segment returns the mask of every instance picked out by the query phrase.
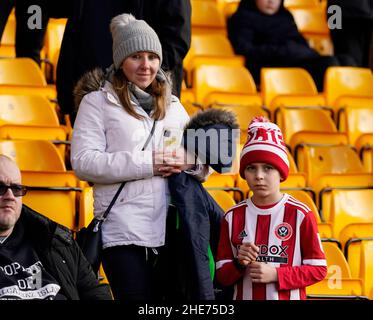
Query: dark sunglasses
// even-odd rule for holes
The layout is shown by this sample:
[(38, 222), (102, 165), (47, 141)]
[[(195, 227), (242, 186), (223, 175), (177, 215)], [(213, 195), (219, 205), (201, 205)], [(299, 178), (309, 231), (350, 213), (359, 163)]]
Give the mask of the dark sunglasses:
[(15, 197), (18, 197), (23, 196), (27, 193), (27, 189), (26, 186), (20, 185), (14, 184), (16, 185), (1, 185), (0, 183), (0, 196), (4, 195), (7, 191), (9, 189), (11, 189), (12, 192)]

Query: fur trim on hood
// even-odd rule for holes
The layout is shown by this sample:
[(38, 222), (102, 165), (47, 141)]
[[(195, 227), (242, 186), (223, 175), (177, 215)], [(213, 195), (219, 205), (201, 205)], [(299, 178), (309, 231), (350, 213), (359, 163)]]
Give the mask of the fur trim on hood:
[(206, 109), (208, 110), (201, 111), (195, 114), (190, 120), (185, 127), (185, 130), (190, 129), (196, 129), (217, 124), (221, 125), (225, 125), (233, 129), (238, 129), (239, 127), (236, 116), (233, 112), (221, 109)]
[[(236, 143), (239, 133), (236, 117), (234, 113), (226, 110), (216, 109), (208, 109), (194, 115), (184, 129), (183, 140), (182, 144), (189, 153), (197, 156), (203, 164), (207, 164), (219, 173), (228, 172), (231, 168), (236, 151), (235, 152)], [(210, 136), (207, 132), (216, 132)], [(201, 130), (206, 132), (206, 134), (201, 133)]]
[(85, 95), (89, 93), (94, 91), (98, 91), (102, 85), (105, 79), (104, 71), (100, 68), (96, 68), (87, 72), (81, 77), (74, 88), (73, 94), (74, 96), (74, 100), (75, 110), (78, 110), (81, 101)]

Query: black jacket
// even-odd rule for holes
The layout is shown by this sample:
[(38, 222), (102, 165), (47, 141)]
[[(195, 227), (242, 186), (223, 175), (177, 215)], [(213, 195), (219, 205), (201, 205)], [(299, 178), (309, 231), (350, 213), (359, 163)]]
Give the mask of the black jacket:
[[(105, 1), (99, 0), (75, 0), (71, 9), (67, 11), (68, 19), (62, 43), (57, 69), (57, 89), (58, 101), (63, 114), (73, 114), (74, 107), (72, 91), (76, 83), (84, 73), (98, 66), (104, 70), (112, 64), (112, 39), (109, 26), (112, 18), (118, 14), (131, 13), (138, 19), (144, 19), (156, 31), (162, 44), (163, 54), (163, 61), (162, 68), (167, 71), (171, 71), (178, 86), (181, 86), (182, 68), (182, 61), (190, 46), (190, 23), (191, 9), (189, 0), (154, 0), (150, 1), (144, 0), (109, 0)], [(177, 88), (175, 92), (181, 89)]]
[(108, 287), (105, 285), (100, 285), (93, 272), (90, 265), (83, 255), (77, 244), (73, 239), (71, 231), (36, 212), (23, 204), (21, 215), (17, 223), (23, 224), (25, 235), (32, 243), (44, 267), (58, 282), (61, 287), (60, 293), (64, 295), (69, 300), (112, 300)]
[(341, 7), (342, 11), (342, 15), (343, 19), (345, 18), (366, 19), (373, 20), (373, 0), (352, 0), (354, 1), (348, 0), (328, 0), (327, 6), (337, 5)]
[(256, 81), (259, 82), (259, 72), (262, 67), (270, 67), (289, 66), (290, 61), (294, 61), (317, 57), (319, 54), (309, 46), (307, 42), (300, 33), (290, 12), (284, 8), (282, 4), (278, 12), (272, 15), (265, 15), (258, 10), (255, 4), (255, 0), (242, 0), (237, 10), (228, 20), (227, 26), (228, 30), (228, 36), (236, 54), (243, 55), (246, 60), (246, 65)]
[[(166, 247), (169, 251), (167, 256), (171, 257), (169, 263), (169, 275), (176, 273), (170, 278), (174, 287), (169, 289), (171, 298), (206, 300), (215, 300), (214, 284), (211, 278), (210, 265), (208, 250), (209, 244), (212, 253), (215, 258), (220, 234), (220, 225), (224, 212), (204, 188), (202, 184), (190, 175), (183, 172), (177, 175), (173, 175), (168, 178), (172, 204), (176, 207), (179, 220), (179, 234), (175, 230), (174, 224), (168, 223), (166, 235)], [(234, 154), (235, 137), (233, 130), (238, 128), (235, 116), (230, 112), (214, 109), (210, 109), (193, 116), (184, 130), (184, 146), (186, 150), (192, 139), (195, 142), (190, 145), (196, 146), (196, 150), (188, 150), (197, 154), (202, 161), (221, 173), (232, 165), (232, 161), (226, 161), (222, 158), (222, 154), (230, 156)], [(199, 149), (198, 135), (186, 134), (188, 129), (216, 130), (219, 134), (221, 130), (229, 130), (229, 135), (220, 134), (218, 143), (212, 143), (206, 145), (207, 141), (203, 141), (206, 148)], [(172, 209), (169, 213), (169, 219), (173, 222)], [(228, 149), (222, 152), (221, 148)]]

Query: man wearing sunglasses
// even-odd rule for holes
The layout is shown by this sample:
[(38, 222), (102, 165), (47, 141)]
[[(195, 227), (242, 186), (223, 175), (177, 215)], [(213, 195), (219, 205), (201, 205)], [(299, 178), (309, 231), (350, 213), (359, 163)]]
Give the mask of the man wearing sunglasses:
[(27, 193), (27, 188), (21, 184), (21, 174), (17, 165), (8, 157), (0, 154), (0, 300), (30, 299), (37, 300), (110, 300), (111, 296), (107, 287), (99, 284), (88, 262), (73, 239), (71, 231), (47, 218), (22, 204), (22, 197)]

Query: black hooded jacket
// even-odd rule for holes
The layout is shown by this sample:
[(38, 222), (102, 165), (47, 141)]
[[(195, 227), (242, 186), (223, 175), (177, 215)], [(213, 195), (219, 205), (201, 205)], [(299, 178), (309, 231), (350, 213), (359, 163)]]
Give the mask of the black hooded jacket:
[(61, 288), (61, 294), (65, 296), (68, 300), (112, 300), (108, 287), (105, 285), (100, 285), (94, 274), (88, 261), (86, 260), (77, 244), (73, 239), (72, 232), (68, 229), (43, 216), (25, 205), (23, 205), (20, 217), (16, 224), (22, 224), (25, 233), (25, 237), (31, 242), (38, 255), (44, 267), (58, 282)]
[(246, 60), (246, 66), (253, 75), (256, 82), (259, 82), (259, 72), (262, 67), (268, 67), (289, 66), (290, 62), (311, 58), (318, 57), (318, 53), (310, 47), (298, 30), (292, 15), (282, 4), (278, 12), (272, 15), (267, 15), (260, 12), (257, 8), (254, 0), (242, 0), (237, 10), (228, 20), (227, 26), (228, 30), (228, 36), (236, 54), (243, 55)]
[[(180, 234), (175, 236), (175, 228), (168, 223), (168, 232), (166, 236), (166, 247), (172, 260), (170, 273), (179, 273), (173, 276), (174, 288), (169, 288), (170, 292), (179, 291), (173, 296), (185, 299), (210, 300), (215, 299), (214, 286), (210, 272), (208, 250), (209, 244), (212, 253), (215, 258), (220, 234), (220, 225), (224, 212), (205, 189), (202, 184), (190, 175), (183, 172), (169, 177), (169, 188), (171, 195), (171, 202), (176, 207), (180, 221)], [(201, 160), (220, 173), (231, 166), (233, 162), (222, 159), (222, 154), (235, 155), (235, 134), (233, 130), (238, 128), (235, 116), (230, 112), (214, 109), (210, 109), (203, 112), (197, 113), (189, 122), (184, 131), (184, 146), (188, 147), (193, 139), (196, 149), (191, 151), (198, 155)], [(219, 134), (219, 143), (208, 143), (203, 151), (197, 148), (199, 145), (197, 136), (187, 133), (188, 129), (201, 129), (205, 131), (211, 130), (221, 133), (225, 130), (230, 133), (226, 136)]]

